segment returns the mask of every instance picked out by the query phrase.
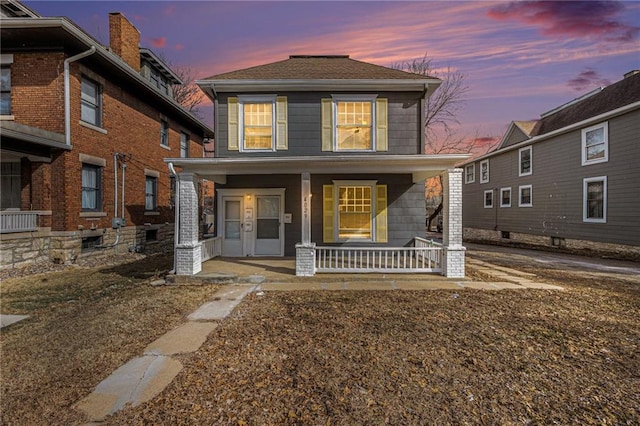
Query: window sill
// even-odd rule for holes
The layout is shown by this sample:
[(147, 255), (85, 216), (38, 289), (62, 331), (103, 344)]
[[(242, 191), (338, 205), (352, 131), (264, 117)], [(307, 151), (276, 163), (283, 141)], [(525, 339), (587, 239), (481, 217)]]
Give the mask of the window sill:
[(166, 145), (160, 144), (160, 147), (169, 151), (172, 149), (170, 147)]
[(154, 211), (145, 211), (144, 214), (144, 216), (159, 216), (160, 214), (160, 212)]
[(86, 122), (80, 120), (79, 123), (80, 126), (85, 127), (103, 134), (107, 134), (108, 133), (106, 129), (102, 128)]
[(84, 218), (91, 218), (106, 217), (108, 213), (104, 212), (80, 212), (79, 215), (79, 217)]
[(590, 166), (588, 165), (603, 163), (608, 162), (608, 158), (602, 158), (604, 159), (591, 160), (582, 162), (581, 166)]
[(15, 116), (13, 115), (0, 115), (0, 121), (13, 121), (15, 120)]

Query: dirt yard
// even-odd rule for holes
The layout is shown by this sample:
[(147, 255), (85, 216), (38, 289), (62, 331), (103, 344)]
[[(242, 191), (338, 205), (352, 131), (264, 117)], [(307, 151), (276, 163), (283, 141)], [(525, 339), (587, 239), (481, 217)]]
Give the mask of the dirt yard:
[[(475, 290), (302, 292), (251, 294), (211, 335), (199, 352), (178, 357), (185, 367), (166, 390), (147, 404), (117, 412), (105, 424), (223, 424), (244, 425), (283, 424), (417, 424), (640, 424), (640, 287), (637, 278), (535, 267), (540, 281), (563, 285), (566, 291), (530, 290), (479, 291)], [(79, 424), (84, 419), (70, 407), (126, 360), (139, 354), (145, 345), (176, 325), (214, 290), (206, 287), (151, 287), (147, 283), (156, 272), (146, 261), (125, 270), (115, 268), (57, 272), (46, 276), (8, 280), (2, 283), (2, 308), (10, 307), (35, 317), (2, 331), (2, 424)], [(70, 272), (81, 274), (64, 278)], [(483, 278), (470, 270), (475, 279)]]

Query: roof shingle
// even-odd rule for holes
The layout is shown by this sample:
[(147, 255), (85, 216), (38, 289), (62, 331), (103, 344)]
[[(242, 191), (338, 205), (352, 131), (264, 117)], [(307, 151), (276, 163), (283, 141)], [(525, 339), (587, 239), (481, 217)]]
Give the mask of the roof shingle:
[(317, 80), (355, 80), (359, 79), (402, 80), (417, 80), (434, 79), (434, 77), (411, 73), (351, 59), (346, 55), (325, 55), (321, 56), (305, 55), (291, 55), (289, 59), (267, 64), (210, 76), (204, 80), (306, 80), (310, 79)]

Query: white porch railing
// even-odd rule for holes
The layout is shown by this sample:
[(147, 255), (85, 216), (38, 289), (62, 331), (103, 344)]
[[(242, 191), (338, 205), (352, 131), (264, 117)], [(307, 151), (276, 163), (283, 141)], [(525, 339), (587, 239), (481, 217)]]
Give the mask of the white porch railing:
[(393, 273), (442, 272), (442, 245), (425, 239), (416, 237), (413, 243), (414, 247), (383, 247), (379, 248), (365, 247), (316, 247), (315, 264), (315, 272), (322, 273), (351, 273), (355, 272), (374, 273)]
[(201, 262), (203, 262), (221, 255), (222, 244), (222, 240), (220, 236), (211, 238), (200, 241), (201, 247)]
[(34, 231), (38, 230), (38, 218), (39, 212), (35, 211), (0, 211), (0, 233), (10, 233)]

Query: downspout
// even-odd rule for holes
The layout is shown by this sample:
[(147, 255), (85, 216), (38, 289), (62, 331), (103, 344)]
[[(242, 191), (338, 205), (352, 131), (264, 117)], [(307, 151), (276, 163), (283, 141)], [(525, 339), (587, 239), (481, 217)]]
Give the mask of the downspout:
[(122, 192), (121, 217), (124, 223), (125, 213), (125, 178), (126, 166), (127, 168), (126, 162), (122, 161)]
[[(118, 217), (117, 213), (118, 209), (118, 165), (119, 153), (115, 152), (113, 156), (114, 164), (114, 220)], [(95, 247), (97, 248), (110, 248), (114, 247), (119, 243), (120, 231), (119, 225), (116, 229), (116, 237), (115, 241), (111, 244), (107, 245), (101, 245)], [(123, 175), (123, 197), (124, 195), (124, 173)]]
[(171, 175), (174, 176), (176, 184), (175, 185), (175, 201), (174, 206), (175, 210), (174, 223), (174, 245), (173, 268), (173, 273), (176, 274), (177, 272), (177, 251), (179, 232), (179, 211), (180, 207), (179, 192), (179, 177), (174, 168), (173, 163), (169, 162), (168, 167)]
[(70, 111), (70, 68), (69, 64), (73, 62), (95, 53), (96, 49), (94, 45), (89, 50), (68, 58), (64, 60), (64, 95), (65, 117), (65, 144), (71, 146), (71, 134)]

